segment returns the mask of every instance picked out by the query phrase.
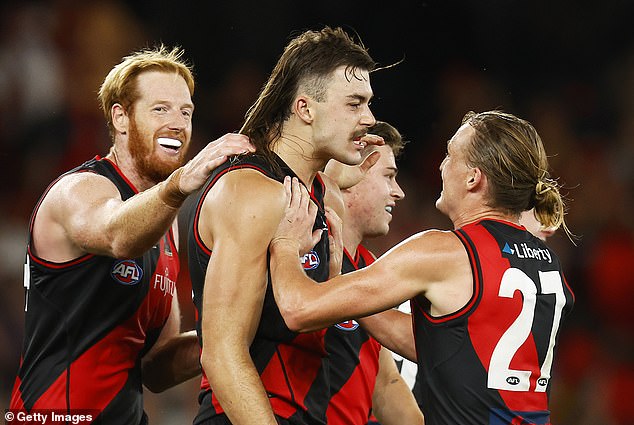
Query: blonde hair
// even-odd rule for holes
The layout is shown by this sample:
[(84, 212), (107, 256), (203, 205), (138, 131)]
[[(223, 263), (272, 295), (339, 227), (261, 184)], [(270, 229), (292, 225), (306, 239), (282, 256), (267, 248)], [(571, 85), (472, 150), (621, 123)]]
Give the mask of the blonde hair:
[(107, 74), (98, 92), (98, 99), (106, 120), (110, 133), (114, 135), (114, 129), (110, 112), (113, 105), (118, 104), (129, 110), (138, 98), (136, 77), (144, 72), (157, 70), (168, 73), (176, 73), (183, 77), (189, 89), (191, 95), (193, 96), (195, 85), (192, 67), (182, 59), (184, 51), (179, 47), (168, 48), (162, 44), (156, 47), (140, 50), (127, 56)]
[(492, 207), (501, 209), (508, 213), (518, 215), (522, 212), (534, 208), (536, 217), (543, 226), (557, 229), (561, 226), (569, 237), (573, 236), (565, 224), (566, 204), (561, 194), (559, 182), (550, 176), (547, 155), (541, 139), (534, 127), (527, 121), (505, 112), (495, 110), (481, 113), (470, 112), (465, 115), (462, 122), (474, 128), (475, 134), (467, 149), (467, 160), (470, 166), (480, 168), (487, 177), (490, 183), (489, 198)]

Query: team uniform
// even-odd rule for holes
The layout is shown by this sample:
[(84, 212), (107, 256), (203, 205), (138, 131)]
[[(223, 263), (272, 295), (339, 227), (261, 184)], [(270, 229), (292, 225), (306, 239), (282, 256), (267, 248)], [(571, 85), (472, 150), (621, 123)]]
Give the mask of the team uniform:
[[(26, 300), (25, 337), (20, 366), (13, 390), (10, 409), (31, 411), (50, 408), (70, 415), (77, 410), (90, 410), (99, 424), (136, 425), (148, 423), (143, 409), (141, 369), (141, 359), (157, 339), (170, 313), (179, 266), (177, 251), (171, 230), (151, 249), (138, 258), (120, 259), (90, 254), (62, 263), (49, 262), (35, 255), (32, 248), (32, 229), (35, 216), (44, 194), (31, 215), (25, 272)], [(116, 166), (108, 160), (97, 157), (66, 173), (92, 172), (105, 176), (117, 187), (124, 201), (138, 192)]]
[[(326, 424), (325, 414), (329, 397), (328, 362), (321, 363), (326, 354), (324, 344), (325, 330), (301, 334), (290, 331), (285, 324), (274, 299), (269, 277), (260, 322), (250, 349), (251, 356), (269, 397), (274, 413), (291, 424)], [(285, 175), (296, 177), (293, 171), (276, 155), (278, 170), (258, 155), (249, 155), (233, 161), (229, 161), (215, 169), (199, 196), (193, 212), (190, 216), (189, 245), (189, 265), (195, 304), (197, 311), (197, 330), (202, 345), (201, 323), (203, 290), (207, 266), (212, 252), (201, 240), (198, 231), (198, 222), (200, 211), (205, 195), (222, 176), (235, 170), (246, 169), (255, 170), (272, 179), (282, 182)], [(204, 374), (199, 397), (200, 410), (193, 424), (222, 424), (229, 423)], [(306, 274), (316, 281), (326, 281), (329, 273), (329, 248), (327, 232), (323, 232), (321, 240), (302, 260)], [(327, 228), (323, 200), (325, 187), (320, 177), (316, 176), (310, 191), (312, 200), (319, 206), (314, 228), (323, 229)]]
[(558, 258), (543, 242), (518, 225), (498, 220), (482, 220), (453, 231), (466, 248), (472, 268), (474, 284), (472, 299), (457, 312), (440, 317), (431, 317), (426, 299), (419, 296), (412, 300), (422, 402), (426, 425), (479, 424), (499, 425), (506, 424), (550, 424), (550, 412), (548, 406), (552, 361), (561, 323), (573, 306), (574, 296), (564, 277)]
[[(325, 339), (326, 343), (326, 348), (329, 354), (331, 389), (331, 398), (327, 413), (328, 425), (367, 425), (370, 416), (372, 404), (372, 397), (379, 367), (379, 354), (381, 346), (375, 339), (371, 337), (353, 320), (349, 320), (328, 328)], [(354, 258), (344, 249), (342, 273), (348, 273), (367, 266), (375, 260), (372, 254), (360, 244)]]

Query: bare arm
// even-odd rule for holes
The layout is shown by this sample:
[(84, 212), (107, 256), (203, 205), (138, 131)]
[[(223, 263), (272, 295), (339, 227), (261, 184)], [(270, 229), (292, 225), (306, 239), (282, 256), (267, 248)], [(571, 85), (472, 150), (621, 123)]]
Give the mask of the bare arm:
[[(292, 185), (285, 181), (288, 204), (285, 215), (270, 246), (273, 290), (279, 308), (289, 328), (296, 331), (305, 332), (323, 328), (340, 321), (363, 316), (387, 309), (420, 292), (416, 285), (415, 274), (407, 264), (407, 258), (397, 255), (378, 260), (367, 268), (331, 279), (327, 283), (317, 284), (305, 275), (298, 262), (293, 260), (297, 257), (301, 241), (310, 235), (310, 218), (304, 209), (306, 192), (301, 190), (297, 180), (293, 179)], [(389, 294), (385, 290), (385, 281), (393, 281), (399, 284), (390, 287)], [(361, 298), (364, 302), (358, 303)]]
[(385, 347), (394, 352), (411, 361), (416, 362), (417, 360), (412, 321), (411, 315), (394, 309), (390, 309), (383, 312), (362, 318), (358, 320), (365, 330), (369, 333)]
[(424, 424), (423, 416), (413, 395), (409, 388), (399, 373), (394, 360), (390, 352), (385, 348), (381, 348), (379, 356), (379, 369), (373, 394), (373, 404), (372, 409), (374, 414), (382, 425), (395, 425), (406, 424), (411, 425)]
[(471, 295), (472, 283), (470, 268), (466, 253), (457, 237), (450, 232), (432, 230), (419, 233), (398, 244), (366, 268), (331, 279), (325, 283), (317, 284), (305, 275), (299, 264), (294, 260), (298, 254), (300, 242), (310, 235), (311, 224), (304, 209), (298, 207), (304, 203), (297, 200), (303, 195), (298, 182), (294, 178), (292, 184), (285, 183), (288, 205), (270, 246), (272, 285), (277, 304), (288, 327), (292, 330), (302, 332), (320, 329), (341, 321), (365, 316), (386, 310), (416, 296), (425, 296), (432, 304), (432, 314), (452, 312), (463, 306)]
[(66, 261), (87, 253), (110, 256), (116, 258), (132, 258), (140, 255), (152, 247), (171, 226), (182, 203), (188, 195), (202, 186), (213, 169), (226, 160), (227, 156), (253, 150), (245, 136), (232, 134), (224, 136), (208, 145), (188, 163), (175, 171), (167, 180), (124, 201), (113, 183), (105, 177), (91, 173), (77, 173), (64, 177), (52, 187), (39, 208), (34, 225), (34, 246), (39, 256), (51, 261)]
[[(262, 382), (250, 355), (249, 350), (259, 324), (267, 283), (267, 247), (283, 212), (284, 199), (282, 186), (253, 170), (240, 170), (224, 175), (208, 194), (203, 206), (199, 227), (200, 234), (206, 244), (213, 250), (207, 270), (204, 289), (202, 319), (203, 346), (202, 359), (203, 368), (218, 400), (233, 424), (277, 424)], [(297, 253), (293, 261), (299, 264)]]

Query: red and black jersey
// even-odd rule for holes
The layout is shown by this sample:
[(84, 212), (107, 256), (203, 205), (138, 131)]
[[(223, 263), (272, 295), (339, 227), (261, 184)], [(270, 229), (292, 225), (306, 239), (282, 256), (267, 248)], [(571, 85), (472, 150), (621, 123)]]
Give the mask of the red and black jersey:
[[(379, 353), (382, 346), (364, 331), (355, 320), (349, 320), (328, 328), (325, 338), (330, 372), (331, 397), (327, 412), (328, 425), (367, 425), (372, 406), (372, 398), (379, 366)], [(348, 273), (367, 266), (375, 260), (372, 254), (363, 246), (359, 245), (353, 259), (345, 248), (341, 273)]]
[[(269, 397), (274, 413), (297, 424), (325, 424), (325, 412), (329, 397), (329, 389), (327, 364), (322, 365), (322, 359), (326, 354), (324, 346), (324, 330), (310, 333), (296, 333), (288, 329), (274, 300), (269, 274), (269, 281), (265, 296), (260, 322), (250, 349), (251, 356)], [(205, 343), (201, 336), (202, 301), (206, 270), (212, 252), (201, 240), (198, 231), (198, 220), (204, 198), (213, 185), (227, 173), (242, 169), (253, 169), (272, 179), (282, 182), (286, 175), (296, 177), (295, 173), (276, 155), (277, 169), (268, 163), (262, 156), (248, 155), (221, 165), (212, 174), (200, 193), (189, 218), (190, 225), (188, 246), (189, 250), (189, 267), (197, 315), (197, 329), (201, 345)], [(329, 273), (329, 246), (327, 232), (323, 232), (321, 241), (301, 259), (307, 275), (317, 281), (326, 281)], [(200, 408), (195, 424), (214, 422), (213, 418), (222, 414), (223, 410), (203, 375), (199, 398)], [(321, 178), (316, 176), (309, 194), (318, 207), (314, 228), (327, 229), (323, 200), (325, 187)]]
[[(78, 409), (98, 411), (97, 422), (103, 424), (121, 424), (138, 425), (147, 421), (143, 408), (141, 370), (141, 358), (155, 342), (169, 315), (179, 268), (178, 257), (171, 230), (153, 248), (138, 258), (123, 259), (87, 254), (68, 262), (56, 263), (44, 260), (33, 253), (31, 242), (33, 221), (39, 207), (40, 200), (31, 217), (27, 254), (28, 286), (26, 293), (25, 337), (20, 366), (12, 394), (10, 408), (27, 410), (52, 409), (68, 413)], [(105, 176), (116, 185), (124, 201), (138, 192), (112, 162), (97, 157), (66, 173), (91, 172)]]
[(499, 425), (506, 424), (550, 424), (549, 397), (553, 356), (563, 319), (572, 309), (574, 296), (564, 277), (559, 260), (551, 249), (519, 225), (496, 220), (481, 220), (454, 231), (464, 246), (469, 258), (473, 273), (473, 295), (469, 302), (457, 312), (440, 317), (431, 317), (426, 299), (419, 296), (412, 300), (422, 401), (426, 425), (480, 424)]

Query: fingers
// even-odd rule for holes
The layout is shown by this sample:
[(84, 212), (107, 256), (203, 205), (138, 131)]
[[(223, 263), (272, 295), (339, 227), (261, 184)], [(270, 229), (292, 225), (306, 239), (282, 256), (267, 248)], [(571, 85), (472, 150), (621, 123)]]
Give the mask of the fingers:
[(361, 142), (363, 142), (367, 145), (370, 145), (381, 146), (385, 144), (384, 139), (380, 136), (367, 133), (369, 134), (367, 134), (361, 138)]
[(285, 210), (271, 243), (278, 243), (285, 240), (297, 245), (299, 249), (300, 254), (304, 254), (308, 252), (319, 242), (322, 232), (321, 228), (313, 232), (313, 228), (318, 208), (311, 200), (309, 192), (304, 185), (300, 183), (299, 179), (295, 177), (291, 178), (286, 176), (283, 183), (285, 195)]
[(340, 275), (343, 257), (343, 248), (342, 221), (335, 211), (328, 207), (326, 207), (325, 211), (329, 226), (330, 233), (329, 238), (329, 246), (331, 257), (330, 256), (329, 273), (329, 277), (333, 277), (339, 274)]
[(331, 208), (326, 206), (325, 211), (326, 217), (329, 224), (330, 233), (335, 241), (342, 239), (342, 229), (343, 225), (342, 220), (336, 212)]
[(209, 143), (205, 148), (205, 150), (209, 150), (209, 155), (218, 157), (225, 156), (240, 155), (255, 152), (255, 146), (250, 141), (248, 137), (242, 134), (228, 133), (216, 140)]
[(368, 155), (363, 161), (360, 165), (361, 172), (365, 174), (369, 169), (377, 163), (381, 155), (379, 151), (374, 151)]
[[(301, 212), (307, 212), (308, 217), (314, 222), (318, 209), (317, 205), (310, 199), (310, 195), (306, 187), (302, 185), (297, 177), (290, 178), (289, 176), (286, 176), (284, 181), (285, 191), (290, 190), (290, 196), (289, 209)], [(287, 199), (288, 199), (289, 194), (287, 191)], [(286, 183), (290, 180), (290, 184)]]

